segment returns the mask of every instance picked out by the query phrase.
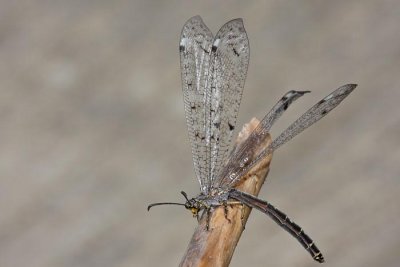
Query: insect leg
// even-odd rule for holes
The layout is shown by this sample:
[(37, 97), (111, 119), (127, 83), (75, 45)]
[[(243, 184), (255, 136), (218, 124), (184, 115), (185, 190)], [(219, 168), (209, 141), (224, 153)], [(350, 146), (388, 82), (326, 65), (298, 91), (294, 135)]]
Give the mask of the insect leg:
[[(241, 221), (243, 229), (245, 229), (244, 216), (244, 204), (242, 203), (243, 202), (230, 200), (225, 202), (227, 206), (228, 205), (241, 205)], [(226, 217), (227, 215), (227, 209), (226, 211)], [(226, 218), (228, 219), (227, 216)]]
[(209, 231), (209, 228), (211, 216), (211, 207), (207, 207), (209, 208), (206, 208), (206, 231)]
[(244, 231), (245, 227), (244, 216), (245, 208), (244, 210), (244, 205), (242, 202), (241, 204), (241, 223)]
[(228, 203), (227, 201), (223, 201), (224, 213), (225, 218), (230, 224), (231, 222), (231, 221), (228, 217)]

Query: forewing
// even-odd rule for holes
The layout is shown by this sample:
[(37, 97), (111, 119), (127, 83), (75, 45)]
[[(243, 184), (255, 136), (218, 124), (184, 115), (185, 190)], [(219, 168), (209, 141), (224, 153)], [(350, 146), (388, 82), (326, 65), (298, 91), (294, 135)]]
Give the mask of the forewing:
[(337, 89), (316, 104), (301, 116), (285, 130), (264, 150), (248, 164), (244, 166), (236, 166), (236, 168), (230, 170), (227, 176), (230, 181), (225, 179), (223, 187), (231, 187), (235, 186), (242, 176), (245, 174), (262, 159), (270, 154), (282, 145), (284, 144), (303, 131), (326, 115), (337, 106), (354, 90), (357, 85), (355, 84), (347, 84)]
[(226, 161), (227, 154), (230, 147), (230, 143), (235, 127), (242, 94), (247, 72), (249, 61), (249, 41), (241, 19), (235, 19), (222, 26), (214, 39), (212, 47), (210, 63), (210, 77), (211, 103), (210, 130), (209, 134), (210, 140), (211, 168), (210, 176), (212, 184)]
[(239, 170), (250, 164), (257, 155), (262, 152), (262, 145), (266, 140), (267, 136), (269, 136), (269, 131), (272, 126), (281, 116), (295, 100), (302, 96), (310, 91), (290, 91), (284, 95), (265, 116), (251, 133), (247, 139), (232, 153), (227, 164), (221, 172), (216, 183), (220, 186), (228, 184), (232, 181), (230, 175), (235, 173)]
[(199, 181), (202, 192), (206, 192), (210, 185), (210, 176), (209, 178), (210, 163), (209, 142), (207, 136), (209, 126), (210, 114), (209, 99), (211, 96), (207, 89), (207, 85), (209, 73), (210, 55), (213, 38), (212, 33), (203, 22), (199, 15), (188, 20), (185, 24), (182, 30), (180, 42), (180, 54), (182, 83), (184, 99), (184, 105), (189, 136), (191, 144), (194, 167), (195, 173)]

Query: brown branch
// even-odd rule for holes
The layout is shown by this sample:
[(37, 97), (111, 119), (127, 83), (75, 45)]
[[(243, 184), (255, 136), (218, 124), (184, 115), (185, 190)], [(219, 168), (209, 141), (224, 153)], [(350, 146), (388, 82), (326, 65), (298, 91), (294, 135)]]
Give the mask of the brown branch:
[[(199, 224), (196, 229), (188, 246), (186, 253), (181, 261), (180, 266), (220, 266), (225, 267), (229, 265), (235, 249), (251, 211), (247, 206), (235, 205), (231, 205), (228, 209), (228, 218), (230, 222), (225, 218), (223, 206), (215, 209), (210, 218), (210, 228), (208, 232), (206, 229), (206, 216), (202, 217)], [(263, 160), (249, 171), (244, 182), (240, 183), (236, 188), (244, 192), (257, 196), (264, 182), (269, 170), (269, 165), (273, 155), (270, 155)], [(254, 118), (244, 126), (237, 139), (237, 144), (242, 143), (249, 135), (253, 129), (257, 126), (259, 121)], [(265, 148), (271, 143), (271, 139), (269, 135), (260, 149)]]

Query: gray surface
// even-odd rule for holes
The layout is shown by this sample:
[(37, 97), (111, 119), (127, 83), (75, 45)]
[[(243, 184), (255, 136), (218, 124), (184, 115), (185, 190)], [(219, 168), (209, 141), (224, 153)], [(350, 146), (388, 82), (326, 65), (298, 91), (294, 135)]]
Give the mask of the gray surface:
[[(178, 42), (182, 25), (191, 15), (200, 14), (214, 32), (229, 19), (243, 17), (250, 41), (251, 53), (250, 66), (238, 122), (240, 126), (254, 116), (261, 118), (284, 93), (290, 89), (311, 90), (310, 94), (298, 101), (271, 132), (274, 136), (310, 106), (340, 85), (352, 82), (360, 85), (343, 104), (320, 122), (286, 145), (274, 155), (271, 172), (260, 195), (286, 212), (312, 236), (324, 253), (327, 266), (398, 266), (400, 241), (399, 119), (400, 14), (398, 1), (283, 1), (253, 2), (233, 1), (218, 3), (203, 1), (194, 5), (191, 1), (160, 2), (150, 1), (2, 1), (0, 11), (0, 266), (25, 266), (36, 267), (61, 266), (176, 266), (184, 252), (196, 223), (185, 209), (172, 206), (146, 211), (147, 204), (154, 201), (183, 200), (178, 191), (185, 189), (190, 196), (198, 193), (198, 184), (194, 176), (185, 124), (179, 70)], [(262, 214), (253, 212), (230, 266), (317, 266), (296, 241)]]

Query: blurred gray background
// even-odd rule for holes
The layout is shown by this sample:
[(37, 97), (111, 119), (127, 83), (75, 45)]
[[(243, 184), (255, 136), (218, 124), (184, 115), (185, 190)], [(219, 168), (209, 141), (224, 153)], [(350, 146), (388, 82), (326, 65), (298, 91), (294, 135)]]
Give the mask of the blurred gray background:
[[(0, 1), (0, 267), (28, 266), (32, 267), (69, 266), (177, 266), (197, 224), (189, 212), (179, 207), (163, 207), (147, 212), (147, 204), (159, 201), (184, 201), (178, 191), (185, 190), (191, 197), (199, 192), (194, 175), (184, 116), (180, 79), (178, 45), (181, 27), (191, 16), (199, 14), (214, 33), (229, 19), (242, 17), (250, 39), (251, 59), (237, 129), (254, 116), (261, 118), (287, 90), (296, 89), (313, 91), (294, 104), (272, 131), (274, 137), (309, 107), (333, 90), (346, 83), (358, 83), (359, 87), (336, 110), (275, 153), (268, 179), (260, 194), (287, 213), (309, 233), (323, 252), (327, 261), (324, 266), (400, 266), (400, 183), (399, 179), (400, 141), (400, 78), (400, 1), (235, 1), (21, 1)], [(230, 266), (317, 266), (305, 250), (289, 235), (263, 214), (253, 211)]]

